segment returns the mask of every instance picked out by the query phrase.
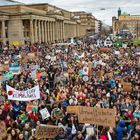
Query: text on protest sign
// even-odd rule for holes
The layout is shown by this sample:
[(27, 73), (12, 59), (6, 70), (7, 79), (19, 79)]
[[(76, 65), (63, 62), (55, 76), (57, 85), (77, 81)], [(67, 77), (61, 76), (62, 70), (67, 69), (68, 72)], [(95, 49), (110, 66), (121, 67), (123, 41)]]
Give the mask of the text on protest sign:
[(59, 131), (59, 127), (51, 125), (46, 125), (48, 126), (37, 126), (36, 131), (36, 138), (50, 138), (50, 139), (54, 138), (58, 135)]
[(132, 91), (132, 84), (130, 82), (126, 82), (122, 81), (121, 83), (123, 87), (123, 91), (126, 92), (131, 93)]
[(76, 106), (67, 106), (67, 113), (79, 114), (78, 113), (78, 107)]
[(43, 118), (45, 119), (50, 117), (50, 113), (48, 112), (47, 108), (43, 108), (45, 109), (40, 110), (40, 112)]
[(80, 106), (79, 108), (78, 106), (78, 121), (81, 123), (87, 123), (99, 125), (106, 126), (115, 127), (115, 110), (113, 109), (106, 109), (100, 108), (84, 107)]
[(7, 85), (6, 86), (7, 93), (8, 97), (8, 100), (23, 101), (28, 101), (40, 99), (40, 93), (39, 86), (37, 86), (33, 88), (29, 89), (25, 91), (19, 91)]
[(71, 107), (67, 107), (67, 112), (69, 113), (73, 113), (78, 114), (78, 119), (79, 123), (83, 123), (94, 124), (98, 125), (105, 126), (115, 127), (115, 110), (113, 109), (96, 108), (90, 107), (78, 106), (74, 106), (72, 109), (72, 105)]

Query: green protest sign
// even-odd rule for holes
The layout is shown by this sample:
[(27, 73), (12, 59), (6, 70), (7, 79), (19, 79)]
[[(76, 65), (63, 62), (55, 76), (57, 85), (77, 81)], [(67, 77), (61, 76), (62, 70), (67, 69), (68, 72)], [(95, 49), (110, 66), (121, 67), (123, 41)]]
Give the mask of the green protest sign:
[(7, 80), (9, 80), (13, 79), (13, 73), (10, 71), (4, 74), (4, 78)]

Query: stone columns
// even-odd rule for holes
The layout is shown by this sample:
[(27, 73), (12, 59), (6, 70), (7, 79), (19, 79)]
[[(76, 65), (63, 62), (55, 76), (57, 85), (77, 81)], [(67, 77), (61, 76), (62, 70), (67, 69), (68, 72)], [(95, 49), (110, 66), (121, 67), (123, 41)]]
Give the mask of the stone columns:
[(63, 21), (61, 21), (61, 42), (63, 39)]
[(4, 46), (6, 43), (6, 38), (5, 25), (5, 20), (2, 20), (2, 36)]
[(35, 37), (35, 42), (38, 42), (37, 29), (37, 20), (35, 20), (34, 23)]
[(55, 40), (55, 22), (53, 22), (53, 43)]
[(58, 24), (56, 20), (55, 25), (55, 40), (59, 41), (58, 40)]
[(60, 21), (58, 21), (58, 40), (60, 41), (61, 32), (60, 25)]
[(41, 21), (41, 32), (42, 40), (40, 41), (44, 42), (44, 21)]
[(13, 18), (12, 16), (8, 23), (8, 34), (9, 42), (10, 44), (15, 41), (17, 41), (21, 44), (24, 44), (24, 36), (23, 32), (24, 34), (23, 25), (23, 21), (18, 17), (20, 16), (14, 16)]
[(34, 42), (34, 38), (33, 27), (33, 21), (34, 20), (30, 19), (30, 34), (31, 44), (35, 43)]
[(38, 40), (41, 44), (41, 32), (40, 23), (40, 19), (38, 22), (38, 39), (40, 40)]
[(47, 23), (47, 32), (48, 38), (48, 42), (50, 42), (50, 31), (49, 20)]
[(49, 25), (50, 33), (49, 31), (50, 35), (50, 43), (52, 40), (52, 26), (51, 28), (52, 24), (51, 25), (52, 22), (50, 20)]
[(62, 35), (63, 42), (65, 40), (65, 36), (64, 25), (64, 21), (62, 21), (62, 31), (63, 37)]
[(50, 24), (51, 32), (51, 43), (53, 40), (53, 22), (51, 20)]
[(59, 39), (61, 42), (61, 21), (59, 21)]
[(46, 21), (44, 21), (44, 42), (47, 42), (47, 32)]

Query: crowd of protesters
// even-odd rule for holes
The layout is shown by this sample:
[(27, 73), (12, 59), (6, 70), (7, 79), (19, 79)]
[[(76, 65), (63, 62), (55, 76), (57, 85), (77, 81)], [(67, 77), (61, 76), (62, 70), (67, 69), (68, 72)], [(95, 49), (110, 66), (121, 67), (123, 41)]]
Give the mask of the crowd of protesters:
[[(82, 43), (70, 44), (53, 44), (37, 43), (33, 45), (17, 46), (0, 46), (0, 66), (11, 63), (18, 62), (21, 69), (20, 73), (15, 75), (11, 79), (1, 80), (0, 93), (0, 98), (3, 97), (4, 101), (0, 103), (0, 120), (4, 122), (6, 126), (7, 135), (1, 140), (38, 140), (35, 137), (35, 128), (41, 124), (48, 125), (46, 124), (59, 126), (61, 130), (58, 135), (54, 140), (98, 140), (96, 139), (105, 140), (140, 140), (140, 58), (140, 47), (132, 44), (122, 47), (113, 46), (107, 49), (98, 47), (96, 43), (87, 37), (81, 39)], [(76, 106), (74, 105), (87, 106), (97, 108), (114, 108), (116, 111), (116, 126), (115, 128), (99, 126), (98, 128), (93, 124), (79, 124), (76, 114), (70, 114), (66, 112), (66, 106)], [(14, 101), (8, 100), (6, 90), (6, 84), (20, 91), (30, 89), (39, 84), (41, 98), (37, 100), (29, 102), (23, 101)], [(39, 111), (46, 107), (50, 114), (50, 118), (43, 118)], [(31, 103), (38, 106), (38, 110), (32, 110), (31, 112), (27, 112), (26, 108), (28, 103)], [(37, 78), (32, 77), (32, 72), (31, 65), (39, 65), (39, 68), (36, 70)], [(124, 90), (123, 86), (123, 82), (131, 83), (130, 91)], [(93, 133), (89, 135), (86, 131), (88, 127), (93, 129)], [(28, 53), (35, 53), (35, 58), (28, 58)], [(26, 118), (25, 120), (20, 117), (24, 113)], [(8, 71), (0, 72), (1, 76)], [(56, 118), (56, 114), (61, 116), (60, 118)], [(87, 68), (88, 69), (83, 72), (83, 68)], [(17, 55), (17, 59), (13, 58)]]

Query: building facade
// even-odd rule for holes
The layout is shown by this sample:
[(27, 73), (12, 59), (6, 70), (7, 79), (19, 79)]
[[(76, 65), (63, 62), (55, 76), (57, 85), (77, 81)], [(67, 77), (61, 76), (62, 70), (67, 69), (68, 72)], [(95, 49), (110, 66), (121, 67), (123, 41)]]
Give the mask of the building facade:
[[(91, 20), (87, 22), (83, 22), (83, 20), (81, 19), (74, 19), (75, 13), (57, 7), (49, 4), (37, 4), (27, 5), (19, 3), (15, 4), (11, 5), (1, 5), (0, 8), (0, 42), (4, 44), (11, 44), (14, 42), (19, 42), (19, 44), (24, 44), (28, 42), (31, 43), (40, 42), (45, 42), (49, 43), (60, 42), (67, 40), (68, 38), (75, 37), (80, 37), (86, 34), (87, 30), (88, 30), (90, 25), (89, 24)], [(91, 15), (90, 15), (89, 19), (93, 16)]]
[(118, 18), (114, 17), (112, 17), (112, 21), (113, 33), (116, 34), (120, 32), (122, 30), (128, 30), (131, 34), (132, 32), (133, 37), (135, 38), (139, 38), (140, 36), (140, 15), (131, 15), (124, 12), (125, 13), (121, 13), (121, 9), (119, 7), (118, 14)]
[(83, 11), (79, 11), (81, 12), (73, 12), (74, 16), (73, 18), (75, 19), (79, 19), (80, 20), (82, 24), (87, 24), (88, 26), (87, 31), (93, 33), (95, 33), (96, 29), (96, 23), (97, 19), (91, 14), (93, 13), (87, 13)]

